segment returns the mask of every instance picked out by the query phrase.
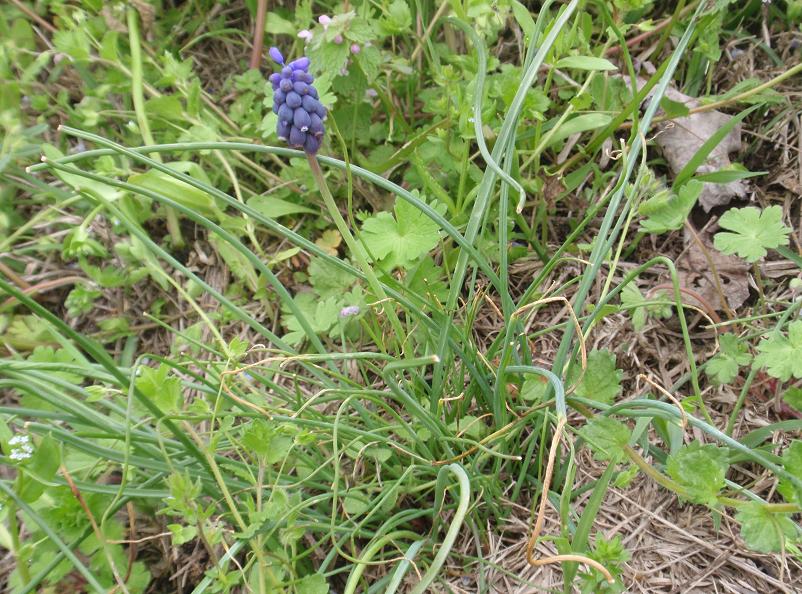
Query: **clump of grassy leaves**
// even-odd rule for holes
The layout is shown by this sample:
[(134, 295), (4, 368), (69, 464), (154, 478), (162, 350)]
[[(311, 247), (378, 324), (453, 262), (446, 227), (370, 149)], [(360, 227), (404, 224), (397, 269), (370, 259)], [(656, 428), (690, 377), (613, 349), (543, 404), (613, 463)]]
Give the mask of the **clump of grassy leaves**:
[[(327, 29), (314, 24), (312, 3), (268, 15), (268, 30), (300, 52), (296, 29), (313, 28), (311, 54), (322, 73), (318, 87), (333, 113), (330, 151), (344, 157), (319, 159), (387, 297), (381, 300), (321, 211), (315, 181), (301, 153), (276, 146), (269, 84), (254, 70), (228, 79), (223, 90), (237, 97), (224, 110), (204, 89), (191, 61), (180, 57), (203, 37), (241, 38), (221, 17), (208, 21), (188, 3), (160, 14), (155, 24), (134, 8), (54, 5), (53, 49), (36, 55), (35, 31), (24, 15), (4, 6), (2, 69), (13, 75), (3, 86), (3, 252), (3, 342), (0, 446), (10, 471), (0, 483), (2, 543), (16, 559), (8, 590), (21, 593), (78, 582), (89, 591), (146, 591), (153, 569), (135, 557), (136, 517), (165, 528), (172, 548), (203, 550), (205, 574), (196, 578), (193, 592), (227, 592), (239, 587), (258, 592), (398, 591), (403, 582), (420, 594), (442, 579), (448, 555), (459, 556), (485, 592), (482, 526), (505, 520), (508, 500), (529, 504), (540, 496), (559, 502), (559, 552), (584, 555), (608, 568), (615, 584), (591, 567), (564, 566), (566, 592), (576, 580), (585, 591), (622, 591), (620, 567), (629, 557), (620, 540), (589, 536), (609, 485), (643, 472), (683, 500), (719, 511), (734, 508), (745, 543), (759, 552), (796, 551), (802, 482), (802, 442), (793, 441), (780, 455), (770, 447), (773, 432), (800, 428), (798, 422), (775, 424), (736, 438), (732, 431), (752, 383), (760, 370), (783, 382), (801, 378), (802, 323), (795, 320), (800, 301), (772, 303), (773, 314), (742, 322), (743, 335), (722, 334), (719, 353), (698, 367), (673, 262), (657, 256), (624, 273), (617, 268), (630, 234), (667, 234), (683, 226), (706, 178), (694, 174), (713, 146), (704, 146), (673, 188), (662, 184), (645, 158), (645, 143), (667, 87), (684, 74), (686, 91), (702, 94), (705, 68), (715, 61), (729, 2), (696, 3), (669, 16), (674, 47), (641, 93), (631, 93), (632, 60), (622, 44), (621, 77), (603, 51), (622, 43), (652, 8), (652, 2), (546, 2), (534, 15), (520, 2), (452, 4), (450, 19), (433, 2), (411, 5), (393, 0), (381, 14), (366, 4), (339, 11)], [(586, 349), (585, 340), (602, 319), (628, 311), (637, 332), (656, 319), (678, 319), (689, 371), (670, 391), (690, 390), (687, 398), (624, 393), (614, 352)], [(779, 206), (734, 208), (724, 214), (714, 247), (755, 264), (774, 250), (795, 261)], [(574, 447), (588, 446), (607, 466), (578, 515), (573, 448), (560, 456), (549, 486), (545, 482), (548, 447), (570, 411)], [(556, 208), (539, 197), (558, 154), (578, 134), (583, 148), (563, 165), (565, 196), (577, 191), (582, 207), (559, 238), (548, 223)], [(576, 318), (544, 331), (561, 337), (547, 368), (538, 365), (528, 321), (554, 298), (568, 298)], [(26, 259), (54, 257), (76, 272), (62, 308), (35, 299), (52, 288), (23, 281)], [(724, 426), (716, 423), (701, 392), (702, 368), (713, 384), (738, 383), (741, 393)], [(777, 477), (779, 496), (767, 501), (732, 479), (732, 467), (759, 464)], [(520, 34), (519, 61), (488, 58), (486, 46), (495, 42), (510, 20)], [(625, 120), (632, 125), (614, 168), (602, 171), (593, 159)], [(541, 262), (535, 278), (521, 289), (510, 283), (510, 266), (523, 250)], [(188, 41), (177, 51), (142, 51), (141, 43), (155, 32), (184, 31)], [(547, 287), (550, 272), (584, 249), (582, 274), (560, 287)], [(671, 273), (673, 290), (656, 296), (640, 291), (636, 281), (655, 268)], [(213, 253), (232, 275), (223, 287), (191, 258), (191, 249)], [(109, 296), (131, 300), (144, 285), (157, 296), (135, 313), (108, 307)], [(139, 328), (144, 322), (171, 338), (169, 349), (148, 354)], [(481, 337), (472, 325), (489, 306), (497, 320), (496, 331)], [(473, 533), (475, 552), (455, 548), (459, 533)], [(704, 434), (706, 443), (684, 439), (689, 425)], [(411, 35), (416, 18), (432, 25), (420, 36)], [(388, 306), (401, 322), (400, 333), (389, 329)], [(597, 239), (583, 248), (576, 241), (592, 229)], [(175, 303), (189, 324), (171, 324)], [(467, 53), (455, 53), (457, 34), (467, 41)], [(46, 162), (23, 170), (42, 149)], [(55, 136), (49, 117), (65, 123)], [(37, 240), (41, 227), (57, 231)]]

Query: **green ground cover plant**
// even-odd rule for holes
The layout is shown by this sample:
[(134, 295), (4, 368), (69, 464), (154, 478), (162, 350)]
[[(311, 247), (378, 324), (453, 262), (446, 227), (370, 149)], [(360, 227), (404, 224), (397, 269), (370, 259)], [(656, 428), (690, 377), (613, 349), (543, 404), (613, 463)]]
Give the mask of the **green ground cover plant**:
[[(729, 527), (733, 545), (781, 564), (778, 581), (792, 590), (802, 581), (802, 451), (799, 180), (785, 173), (800, 156), (789, 139), (799, 133), (800, 3), (629, 0), (297, 2), (13, 2), (0, 6), (0, 347), (0, 544), (10, 555), (2, 581), (8, 592), (283, 592), (290, 594), (501, 591), (510, 586), (565, 592), (627, 592), (638, 551), (603, 519), (614, 494), (636, 484), (657, 486), (677, 507), (701, 514), (711, 535)], [(732, 77), (719, 66), (743, 47), (762, 68)], [(513, 564), (496, 553), (507, 526), (518, 526)], [(690, 129), (695, 136), (678, 158), (667, 140)], [(722, 148), (748, 128), (740, 153)]]

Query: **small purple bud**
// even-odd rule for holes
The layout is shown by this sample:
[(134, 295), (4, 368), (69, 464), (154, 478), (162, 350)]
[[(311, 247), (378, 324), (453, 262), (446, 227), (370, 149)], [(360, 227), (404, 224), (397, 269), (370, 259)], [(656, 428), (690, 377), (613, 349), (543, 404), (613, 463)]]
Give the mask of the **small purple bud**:
[(342, 44), (343, 43), (343, 39), (342, 35), (338, 34), (333, 38), (333, 42), (338, 45)]
[(278, 64), (283, 65), (284, 63), (284, 58), (281, 52), (275, 47), (271, 47), (269, 50), (269, 54), (272, 60)]
[(282, 91), (286, 93), (292, 91), (293, 89), (293, 83), (288, 79), (282, 79), (278, 88)]
[(309, 68), (310, 61), (308, 57), (302, 56), (304, 57), (299, 58), (288, 64), (293, 70), (300, 70), (305, 71)]
[(304, 132), (308, 131), (311, 123), (311, 119), (309, 114), (302, 108), (299, 108), (294, 111), (293, 122), (294, 126)]
[(314, 77), (310, 74), (306, 72), (298, 72), (296, 71), (297, 76), (297, 80), (310, 84), (314, 81)]
[(280, 83), (281, 79), (281, 77), (279, 73), (274, 73), (270, 75), (269, 80), (270, 82), (273, 86), (274, 90), (277, 88)]
[(302, 100), (300, 95), (293, 91), (289, 91), (286, 96), (286, 105), (293, 109), (297, 108), (302, 104)]
[(350, 49), (352, 54), (359, 54), (361, 50), (361, 47), (359, 46), (360, 45), (355, 43), (353, 44), (352, 44)]
[(292, 122), (294, 118), (294, 113), (293, 109), (289, 107), (285, 102), (279, 107), (278, 114), (279, 121), (284, 122)]
[(281, 140), (286, 141), (289, 136), (291, 128), (291, 124), (289, 122), (285, 122), (279, 121), (277, 125), (277, 137)]
[(342, 318), (346, 318), (355, 316), (359, 314), (361, 310), (359, 306), (356, 305), (344, 306), (340, 311), (338, 315)]
[(316, 137), (320, 137), (324, 134), (324, 129), (322, 121), (319, 116), (315, 113), (310, 113), (310, 123), (308, 132), (312, 135)]
[(310, 114), (316, 112), (318, 101), (316, 100), (308, 94), (302, 97), (302, 108)]
[(327, 115), (327, 110), (322, 104), (318, 102), (318, 104), (317, 108), (314, 112), (322, 119), (320, 120), (325, 120)]
[(278, 104), (280, 104), (284, 102), (286, 98), (286, 93), (282, 91), (280, 89), (274, 91), (273, 100)]
[(293, 83), (292, 88), (298, 95), (304, 96), (308, 94), (308, 85), (303, 82), (300, 81)]
[(281, 73), (281, 77), (287, 79), (291, 77), (293, 71), (290, 67), (286, 66), (282, 68)]
[(310, 154), (315, 154), (319, 150), (321, 143), (321, 138), (316, 137), (308, 134), (303, 146), (305, 151)]
[(295, 126), (292, 126), (290, 129), (288, 140), (290, 147), (302, 147), (306, 140), (307, 135)]
[(378, 92), (374, 89), (369, 87), (366, 91), (366, 95), (371, 98), (374, 98), (378, 96)]
[(319, 98), (318, 92), (316, 88), (310, 86), (308, 90), (308, 94), (314, 98), (317, 99)]

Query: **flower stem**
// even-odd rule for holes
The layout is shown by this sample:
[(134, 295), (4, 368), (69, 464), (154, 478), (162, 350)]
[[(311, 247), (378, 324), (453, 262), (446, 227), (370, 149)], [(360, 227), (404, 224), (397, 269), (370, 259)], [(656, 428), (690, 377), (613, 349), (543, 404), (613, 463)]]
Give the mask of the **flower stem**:
[[(150, 130), (145, 107), (143, 88), (143, 74), (138, 15), (135, 8), (129, 7), (127, 11), (127, 20), (129, 35), (129, 41), (131, 57), (131, 83), (132, 99), (137, 121), (143, 140), (147, 146), (155, 144)], [(177, 213), (171, 207), (165, 207), (166, 213), (166, 221), (173, 247), (182, 247), (184, 242), (180, 228)], [(160, 157), (156, 154), (155, 159), (160, 161)]]
[(406, 336), (393, 306), (390, 302), (368, 259), (364, 246), (358, 241), (353, 236), (335, 203), (317, 159), (315, 155), (307, 153), (307, 157), (311, 170), (327, 208), (349, 250), (364, 274), (371, 289), (382, 305), (383, 310), (387, 317), (397, 338), (403, 345)]

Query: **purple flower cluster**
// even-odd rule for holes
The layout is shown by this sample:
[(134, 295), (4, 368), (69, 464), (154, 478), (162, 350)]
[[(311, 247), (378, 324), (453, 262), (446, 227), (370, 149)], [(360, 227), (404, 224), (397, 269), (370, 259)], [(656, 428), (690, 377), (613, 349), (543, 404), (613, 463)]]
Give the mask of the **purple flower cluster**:
[(280, 51), (276, 48), (272, 48), (268, 51), (272, 59), (282, 67), (280, 71), (272, 74), (269, 78), (274, 91), (274, 100), (273, 111), (278, 115), (277, 136), (288, 143), (291, 147), (302, 149), (309, 154), (315, 154), (320, 147), (324, 133), (323, 123), (328, 112), (320, 102), (318, 92), (312, 84), (314, 79), (308, 71), (310, 62), (306, 56), (286, 64)]

